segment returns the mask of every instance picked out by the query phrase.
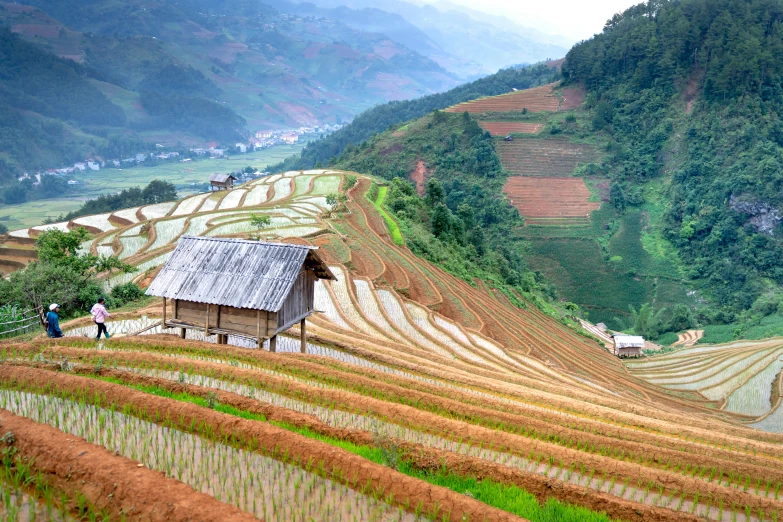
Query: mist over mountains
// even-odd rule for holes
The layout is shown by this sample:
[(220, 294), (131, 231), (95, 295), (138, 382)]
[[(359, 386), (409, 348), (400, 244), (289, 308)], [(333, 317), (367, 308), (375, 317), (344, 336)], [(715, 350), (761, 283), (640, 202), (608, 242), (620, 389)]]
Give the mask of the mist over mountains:
[(507, 66), (563, 56), (566, 48), (529, 37), (509, 26), (501, 27), (459, 11), (388, 1), (380, 11), (357, 0), (312, 3), (203, 0), (114, 1), (110, 0), (26, 0), (20, 3), (0, 2), (0, 29), (4, 43), (0, 90), (0, 115), (9, 130), (0, 139), (4, 154), (0, 163), (0, 176), (7, 182), (25, 171), (81, 161), (91, 155), (116, 157), (156, 145), (197, 145), (215, 141), (232, 145), (259, 129), (283, 129), (342, 123), (376, 104), (419, 97), (444, 91)]
[(522, 27), (505, 18), (475, 11), (446, 1), (442, 1), (420, 5), (398, 0), (385, 1), (380, 9), (377, 3), (370, 0), (312, 0), (298, 3), (296, 13), (334, 17), (355, 28), (384, 33), (397, 40), (408, 44), (414, 49), (437, 62), (446, 69), (459, 75), (470, 78), (495, 72), (502, 68), (517, 64), (532, 63), (551, 58), (558, 58), (564, 55), (571, 43), (564, 37), (548, 35), (527, 27)]

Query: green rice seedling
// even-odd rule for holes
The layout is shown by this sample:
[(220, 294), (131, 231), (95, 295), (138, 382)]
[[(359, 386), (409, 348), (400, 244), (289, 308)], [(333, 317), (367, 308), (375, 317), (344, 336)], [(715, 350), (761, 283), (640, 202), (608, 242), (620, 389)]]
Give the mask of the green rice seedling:
[[(396, 521), (397, 510), (381, 501), (360, 494), (346, 487), (324, 478), (316, 477), (302, 469), (262, 456), (179, 431), (166, 428), (118, 412), (39, 395), (0, 389), (0, 406), (39, 422), (51, 424), (54, 418), (61, 418), (61, 429), (76, 436), (91, 438), (111, 451), (119, 451), (121, 447), (117, 440), (123, 433), (128, 439), (124, 456), (141, 462), (149, 468), (164, 471), (180, 468), (182, 475), (180, 479), (198, 491), (202, 491), (249, 512), (260, 504), (277, 502), (277, 509), (271, 511), (269, 520), (287, 520), (300, 519), (297, 510), (314, 496), (304, 494), (304, 488), (281, 488), (289, 477), (289, 484), (296, 482), (302, 483), (314, 478), (319, 485), (315, 488), (322, 501), (310, 503), (311, 509), (303, 516), (320, 520), (341, 520), (342, 513), (351, 503), (368, 514), (368, 519), (379, 519), (387, 516)], [(254, 486), (248, 485), (248, 495), (238, 484), (253, 472), (258, 479)], [(108, 440), (106, 428), (109, 424), (113, 426), (114, 440)], [(98, 421), (99, 415), (107, 415), (103, 430)], [(176, 465), (185, 455), (190, 465)], [(37, 405), (44, 402), (41, 418)], [(83, 499), (78, 499), (82, 508), (87, 507)], [(414, 520), (411, 515), (406, 515), (403, 520)]]

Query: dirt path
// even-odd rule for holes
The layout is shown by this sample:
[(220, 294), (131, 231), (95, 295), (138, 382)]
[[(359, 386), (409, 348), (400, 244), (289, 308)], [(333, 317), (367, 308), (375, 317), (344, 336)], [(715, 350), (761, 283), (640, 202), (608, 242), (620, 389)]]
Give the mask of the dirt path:
[(199, 492), (184, 484), (140, 465), (134, 461), (114, 454), (105, 449), (46, 425), (39, 424), (0, 409), (0, 428), (4, 434), (9, 431), (14, 434), (17, 455), (26, 461), (32, 460), (35, 472), (41, 473), (54, 488), (72, 498), (78, 493), (84, 495), (97, 511), (107, 511), (113, 520), (156, 522), (189, 521), (253, 521), (257, 518)]
[(416, 185), (416, 190), (419, 196), (423, 197), (425, 194), (425, 186), (428, 175), (428, 172), (424, 161), (419, 160), (416, 165), (416, 167), (411, 174), (411, 179)]

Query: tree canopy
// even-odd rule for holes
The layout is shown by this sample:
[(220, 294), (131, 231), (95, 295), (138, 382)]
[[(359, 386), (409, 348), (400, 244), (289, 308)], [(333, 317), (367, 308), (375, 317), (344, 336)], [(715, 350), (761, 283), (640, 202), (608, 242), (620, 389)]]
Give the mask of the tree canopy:
[(621, 212), (634, 188), (655, 180), (663, 180), (668, 200), (664, 218), (665, 236), (678, 248), (690, 278), (723, 307), (716, 316), (726, 320), (739, 311), (748, 309), (773, 286), (783, 285), (783, 246), (780, 229), (783, 187), (783, 3), (771, 0), (655, 0), (633, 7), (607, 21), (604, 31), (570, 50), (562, 69), (566, 81), (586, 85), (594, 130), (610, 137), (608, 171), (613, 180), (612, 200)]

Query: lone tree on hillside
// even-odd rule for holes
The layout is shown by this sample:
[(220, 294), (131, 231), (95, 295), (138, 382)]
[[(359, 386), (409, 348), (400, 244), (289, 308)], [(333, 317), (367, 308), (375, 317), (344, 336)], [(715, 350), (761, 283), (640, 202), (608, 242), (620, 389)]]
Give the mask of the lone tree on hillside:
[(257, 232), (255, 234), (251, 234), (251, 239), (260, 240), (261, 234), (261, 230), (270, 226), (271, 224), (271, 219), (269, 215), (263, 214), (251, 214), (250, 223), (252, 227), (256, 228)]

